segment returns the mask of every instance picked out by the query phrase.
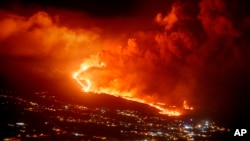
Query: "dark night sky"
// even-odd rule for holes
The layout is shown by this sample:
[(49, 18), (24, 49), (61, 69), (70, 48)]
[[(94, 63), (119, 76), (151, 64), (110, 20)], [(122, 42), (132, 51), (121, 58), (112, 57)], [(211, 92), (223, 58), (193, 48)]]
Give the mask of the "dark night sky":
[[(180, 1), (152, 0), (106, 0), (102, 1), (92, 0), (13, 0), (0, 3), (0, 63), (1, 67), (0, 74), (0, 87), (15, 89), (50, 89), (57, 90), (62, 88), (69, 89), (79, 89), (71, 77), (72, 72), (78, 69), (80, 64), (90, 56), (101, 52), (101, 57), (111, 68), (104, 70), (96, 70), (93, 74), (103, 79), (97, 84), (108, 88), (113, 86), (110, 82), (110, 69), (119, 78), (124, 81), (119, 88), (123, 90), (129, 90), (136, 88), (137, 93), (144, 93), (134, 95), (140, 97), (144, 95), (164, 99), (168, 102), (177, 104), (186, 99), (196, 107), (205, 108), (206, 112), (218, 115), (229, 120), (247, 120), (249, 112), (250, 73), (250, 12), (247, 2), (234, 0), (230, 1), (222, 0)], [(120, 61), (113, 64), (115, 58)]]

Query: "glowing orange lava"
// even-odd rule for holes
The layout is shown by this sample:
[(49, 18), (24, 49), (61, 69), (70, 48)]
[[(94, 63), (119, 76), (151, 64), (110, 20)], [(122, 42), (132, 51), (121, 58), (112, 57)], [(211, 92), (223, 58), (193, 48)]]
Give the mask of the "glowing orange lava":
[(183, 103), (183, 108), (187, 110), (193, 110), (193, 107), (192, 107), (188, 105), (186, 99)]
[(115, 90), (104, 88), (94, 89), (92, 86), (91, 80), (86, 76), (84, 77), (81, 76), (87, 71), (92, 71), (89, 69), (94, 68), (102, 68), (106, 65), (103, 63), (101, 63), (94, 59), (93, 60), (89, 59), (92, 61), (85, 61), (85, 62), (81, 64), (81, 68), (77, 71), (73, 73), (73, 77), (82, 88), (84, 92), (91, 92), (97, 94), (103, 93), (104, 94), (110, 95), (121, 98), (131, 101), (137, 102), (139, 103), (146, 104), (154, 108), (158, 109), (160, 114), (164, 114), (170, 116), (178, 116), (182, 114), (177, 110), (171, 110), (167, 108), (163, 107), (165, 106), (165, 103), (159, 103), (161, 102), (155, 103), (153, 103), (140, 98), (134, 97), (133, 96), (133, 95), (127, 92), (120, 92)]

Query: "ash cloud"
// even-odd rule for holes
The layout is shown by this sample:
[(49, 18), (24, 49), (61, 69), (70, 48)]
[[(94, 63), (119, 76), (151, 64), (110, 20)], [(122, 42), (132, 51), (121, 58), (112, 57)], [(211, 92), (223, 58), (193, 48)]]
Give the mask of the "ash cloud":
[(77, 50), (81, 47), (86, 47), (93, 41), (99, 37), (98, 32), (93, 29), (88, 30), (84, 29), (75, 29), (73, 30), (63, 26), (59, 26), (54, 22), (56, 17), (53, 18), (49, 16), (49, 14), (41, 11), (36, 13), (30, 17), (26, 17), (18, 16), (11, 14), (4, 14), (4, 12), (1, 12), (2, 16), (0, 24), (1, 25), (1, 29), (0, 39), (3, 45), (0, 48), (4, 54), (25, 55), (29, 56), (30, 55), (36, 55), (65, 56), (65, 54), (69, 55), (76, 54)]
[[(96, 88), (111, 88), (119, 92), (127, 91), (133, 93), (133, 96), (148, 99), (156, 99), (171, 104), (180, 104), (183, 100), (187, 99), (198, 105), (204, 102), (207, 106), (213, 110), (220, 106), (224, 108), (232, 102), (237, 92), (241, 92), (242, 97), (246, 97), (246, 93), (242, 93), (242, 89), (246, 90), (248, 85), (246, 79), (250, 77), (247, 71), (249, 68), (249, 51), (246, 46), (244, 34), (244, 31), (237, 27), (232, 19), (233, 14), (227, 8), (228, 3), (221, 1), (203, 0), (196, 4), (198, 11), (193, 11), (190, 15), (187, 10), (194, 6), (187, 3), (174, 3), (171, 10), (165, 14), (161, 13), (156, 14), (154, 21), (159, 26), (163, 28), (159, 30), (143, 31), (134, 32), (132, 37), (128, 37), (128, 39), (121, 42), (116, 46), (103, 45), (106, 46), (100, 54), (100, 60), (106, 63), (107, 67), (102, 69), (98, 69), (90, 74), (90, 76), (95, 76), (102, 79), (94, 81)], [(207, 102), (202, 101), (209, 98)], [(95, 80), (95, 77), (91, 78)]]

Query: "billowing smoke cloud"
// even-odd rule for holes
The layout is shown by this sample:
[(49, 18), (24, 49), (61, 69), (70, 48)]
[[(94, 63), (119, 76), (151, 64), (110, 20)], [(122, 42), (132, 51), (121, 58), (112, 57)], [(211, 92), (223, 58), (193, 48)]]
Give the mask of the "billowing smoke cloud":
[(244, 54), (244, 47), (239, 46), (237, 42), (242, 33), (238, 29), (234, 27), (234, 23), (230, 19), (226, 4), (221, 1), (203, 0), (197, 6), (199, 9), (197, 13), (194, 12), (189, 15), (188, 11), (192, 5), (185, 3), (174, 3), (171, 10), (165, 16), (161, 13), (157, 14), (154, 20), (157, 26), (163, 27), (159, 30), (134, 32), (133, 36), (124, 41), (112, 45), (106, 44), (104, 48), (99, 54), (98, 61), (105, 64), (103, 68), (98, 67), (94, 67), (84, 73), (82, 77), (92, 80), (92, 90), (102, 92), (122, 94), (134, 97), (138, 97), (149, 100), (164, 102), (171, 104), (180, 104), (183, 100), (188, 99), (191, 101), (195, 101), (201, 97), (205, 97), (217, 102), (223, 97), (227, 104), (228, 99), (227, 94), (230, 95), (231, 88), (234, 82), (224, 82), (228, 80), (231, 81), (231, 75), (236, 75), (244, 69), (247, 69), (247, 63), (244, 56), (250, 52)]
[(75, 55), (79, 55), (79, 51), (84, 55), (91, 53), (92, 49), (90, 49), (90, 46), (93, 45), (93, 41), (98, 38), (98, 31), (94, 29), (89, 29), (87, 30), (83, 28), (73, 30), (66, 27), (60, 26), (56, 24), (58, 17), (50, 17), (48, 13), (44, 12), (39, 12), (35, 14), (28, 18), (7, 13), (1, 12), (2, 18), (1, 16), (0, 28), (1, 32), (0, 36), (1, 44), (2, 44), (0, 49), (2, 53), (7, 54), (13, 55), (28, 56), (32, 55), (35, 56), (47, 56), (62, 57)]
[[(188, 59), (194, 52), (198, 45), (198, 41), (189, 29), (183, 29), (183, 26), (178, 24), (189, 18), (182, 18), (186, 16), (179, 14), (184, 6), (178, 3), (173, 5), (170, 13), (163, 17), (161, 13), (157, 14), (156, 19), (155, 17), (156, 24), (163, 27), (160, 31), (144, 31), (134, 32), (134, 36), (119, 44), (110, 46), (106, 44), (103, 50), (99, 54), (98, 59), (99, 63), (103, 63), (106, 65), (101, 68), (97, 67), (93, 67), (89, 70), (83, 73), (82, 79), (90, 79), (92, 84), (91, 86), (91, 90), (100, 92), (113, 93), (134, 97), (138, 97), (150, 101), (166, 102), (170, 104), (181, 104), (185, 99), (190, 98), (194, 92), (196, 85), (195, 73), (190, 66)], [(90, 60), (86, 60), (87, 63)]]

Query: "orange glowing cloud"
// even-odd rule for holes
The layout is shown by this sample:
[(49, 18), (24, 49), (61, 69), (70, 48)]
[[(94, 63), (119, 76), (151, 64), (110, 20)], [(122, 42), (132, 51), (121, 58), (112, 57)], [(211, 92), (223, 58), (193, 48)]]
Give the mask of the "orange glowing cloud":
[[(87, 50), (90, 52), (94, 50), (90, 49), (83, 49), (86, 48), (92, 48), (89, 46), (93, 45), (93, 41), (98, 38), (98, 34), (96, 30), (76, 29), (72, 30), (66, 27), (60, 26), (55, 23), (53, 18), (49, 16), (46, 12), (39, 12), (29, 17), (29, 18), (7, 14), (1, 19), (0, 26), (0, 30), (2, 31), (0, 35), (0, 40), (8, 42), (7, 46), (11, 47), (1, 47), (0, 50), (4, 50), (5, 54), (10, 53), (8, 54), (21, 55), (38, 55), (60, 57), (71, 56), (76, 55), (80, 53), (84, 54), (82, 50)], [(86, 55), (90, 53), (85, 53)]]
[(201, 10), (200, 9), (200, 13), (198, 16), (199, 20), (200, 19), (207, 34), (212, 37), (213, 36), (238, 36), (240, 35), (237, 31), (233, 26), (231, 21), (229, 19), (226, 5), (224, 4), (222, 0), (202, 0), (199, 5)]
[(178, 8), (180, 8), (180, 4), (179, 6), (176, 2), (176, 4), (172, 5), (172, 9), (170, 13), (164, 17), (163, 17), (162, 13), (158, 13), (155, 19), (155, 21), (161, 25), (165, 26), (165, 29), (168, 30), (172, 28), (173, 28), (174, 24), (176, 24), (178, 21), (178, 15), (177, 17)]
[[(192, 17), (184, 13), (186, 4), (174, 3), (170, 12), (164, 18), (161, 13), (157, 14), (155, 20), (157, 25), (164, 27), (162, 30), (133, 32), (133, 37), (129, 37), (125, 40), (109, 44), (110, 42), (103, 43), (103, 48), (96, 57), (87, 59), (83, 62), (82, 67), (89, 63), (87, 62), (95, 61), (94, 65), (86, 70), (77, 72), (80, 81), (83, 80), (84, 86), (89, 92), (106, 93), (122, 97), (128, 97), (132, 99), (139, 99), (148, 103), (167, 103), (167, 105), (176, 104), (180, 106), (183, 102), (184, 109), (194, 109), (186, 103), (185, 98), (196, 99), (191, 96), (197, 94), (198, 78), (203, 72), (212, 73), (202, 69), (209, 64), (208, 60), (213, 58), (211, 57), (216, 51), (219, 41), (217, 37), (221, 36), (225, 37), (238, 34), (231, 24), (230, 20), (223, 16), (210, 16), (211, 12), (209, 6), (211, 4), (209, 0), (205, 0), (200, 2), (200, 12), (197, 17)], [(228, 45), (228, 41), (224, 41), (221, 46), (231, 48), (235, 44)], [(230, 60), (232, 55), (229, 60), (225, 58), (216, 62), (222, 64), (226, 62)], [(215, 8), (220, 7), (225, 10), (222, 3), (218, 2)], [(210, 22), (215, 21), (219, 21), (216, 26), (211, 26)], [(224, 51), (219, 51), (218, 57), (223, 57)], [(91, 87), (89, 84), (86, 80), (91, 81)], [(215, 68), (214, 63), (210, 68)], [(234, 52), (234, 50), (229, 49), (230, 52)], [(119, 41), (114, 37), (114, 41)], [(106, 64), (101, 67), (100, 64)], [(201, 35), (204, 37), (199, 37)]]
[[(170, 32), (163, 30), (160, 32), (135, 32), (133, 38), (128, 38), (127, 41), (118, 42), (117, 44), (103, 44), (104, 48), (94, 57), (84, 60), (80, 69), (73, 74), (78, 83), (82, 86), (84, 91), (99, 93), (106, 93), (121, 97), (132, 99), (136, 99), (135, 101), (141, 100), (145, 103), (151, 103), (152, 106), (156, 103), (161, 103), (170, 102), (167, 106), (174, 104), (182, 103), (184, 97), (191, 95), (196, 85), (195, 79), (191, 79), (194, 77), (191, 71), (187, 71), (187, 67), (183, 65), (183, 69), (177, 69), (181, 66), (181, 62), (177, 63), (178, 59), (182, 59), (185, 61), (186, 52), (192, 50), (196, 44), (194, 37), (188, 35), (188, 32), (176, 31)], [(101, 68), (99, 64), (105, 64)], [(174, 27), (169, 27), (169, 29)]]

